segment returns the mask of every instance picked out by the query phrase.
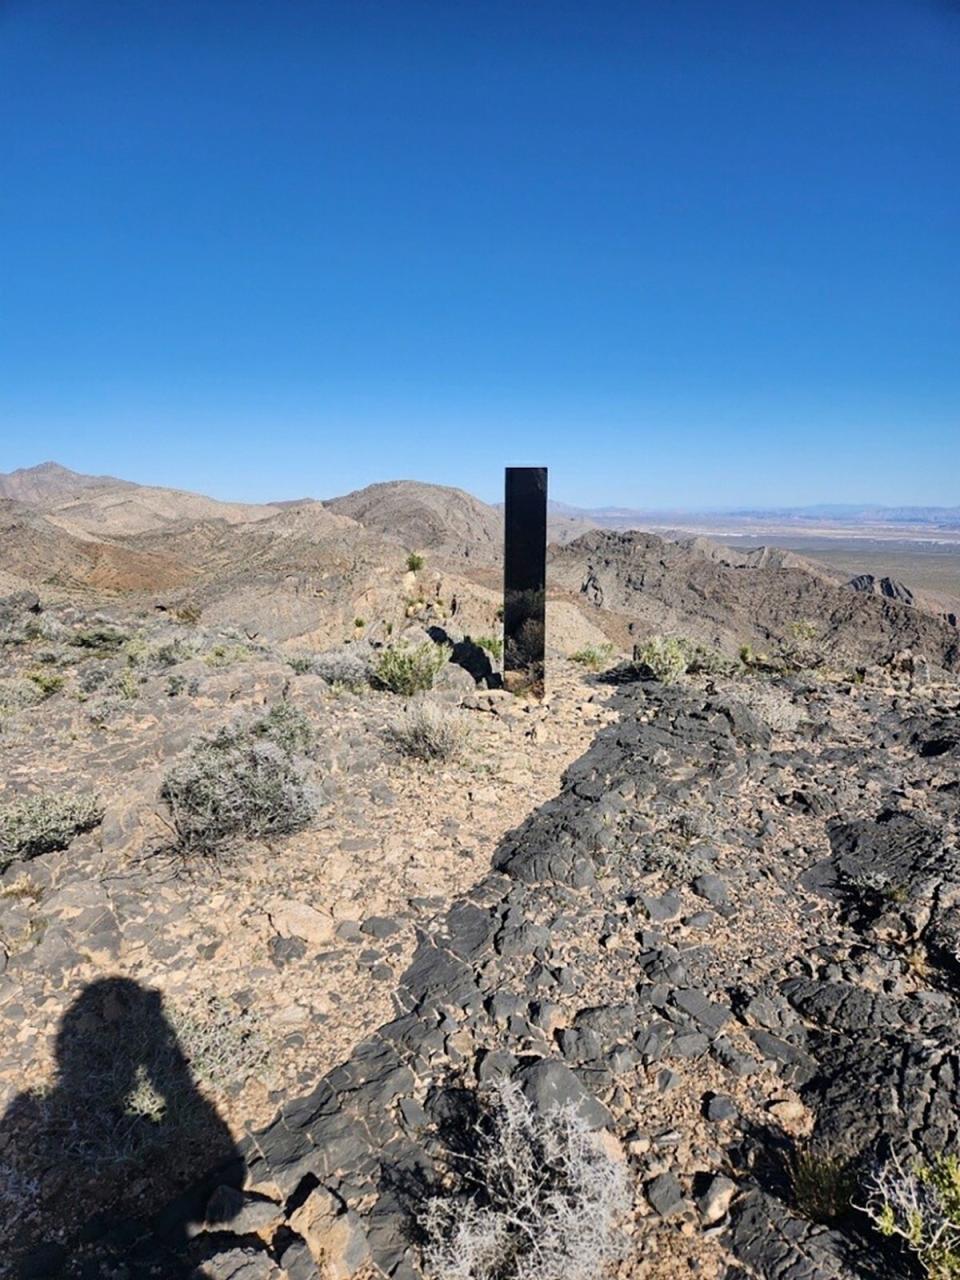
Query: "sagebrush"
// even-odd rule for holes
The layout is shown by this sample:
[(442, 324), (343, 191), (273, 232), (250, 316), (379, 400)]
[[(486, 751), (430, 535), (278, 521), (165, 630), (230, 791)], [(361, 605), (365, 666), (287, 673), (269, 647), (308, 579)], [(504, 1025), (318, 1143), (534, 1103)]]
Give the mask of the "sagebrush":
[(469, 737), (471, 727), (462, 712), (422, 698), (410, 703), (387, 730), (388, 739), (403, 753), (427, 761), (440, 761), (453, 759), (460, 755)]
[(44, 793), (19, 797), (0, 806), (0, 870), (16, 859), (29, 859), (44, 853), (66, 848), (74, 837), (97, 826), (102, 819), (104, 810), (99, 798), (93, 794), (75, 791), (67, 791), (59, 793)]
[(371, 683), (373, 672), (375, 650), (367, 643), (355, 643), (330, 650), (313, 656), (308, 669), (311, 673), (319, 676), (330, 684), (358, 691)]
[(537, 1113), (515, 1083), (503, 1080), (485, 1097), (483, 1114), (475, 1129), (473, 1151), (455, 1157), (447, 1193), (428, 1202), (422, 1221), (426, 1242), (423, 1261), (431, 1280), (602, 1280), (626, 1254), (626, 1238), (620, 1229), (630, 1201), (626, 1164), (612, 1157), (572, 1103), (557, 1106), (544, 1114)]
[(281, 703), (257, 721), (243, 720), (193, 744), (184, 758), (167, 773), (160, 792), (170, 811), (178, 845), (184, 852), (213, 853), (246, 836), (257, 838), (288, 834), (304, 829), (316, 811), (316, 794), (298, 757), (311, 746), (313, 734), (302, 713)]

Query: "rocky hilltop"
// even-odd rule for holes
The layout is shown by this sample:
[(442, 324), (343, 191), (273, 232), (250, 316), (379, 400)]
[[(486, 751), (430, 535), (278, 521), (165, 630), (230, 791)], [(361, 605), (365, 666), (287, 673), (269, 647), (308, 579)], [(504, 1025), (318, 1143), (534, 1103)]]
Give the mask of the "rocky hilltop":
[(960, 1013), (960, 661), (957, 626), (890, 582), (847, 581), (781, 552), (732, 553), (703, 540), (593, 530), (549, 553), (547, 698), (540, 704), (508, 695), (499, 677), (497, 512), (468, 556), (469, 522), (488, 518), (466, 495), (403, 482), (335, 500), (260, 507), (250, 519), (187, 508), (155, 527), (104, 533), (57, 514), (111, 483), (45, 470), (6, 486), (0, 589), (0, 1273), (4, 1278), (254, 1280), (722, 1280), (939, 1280), (959, 1273)]

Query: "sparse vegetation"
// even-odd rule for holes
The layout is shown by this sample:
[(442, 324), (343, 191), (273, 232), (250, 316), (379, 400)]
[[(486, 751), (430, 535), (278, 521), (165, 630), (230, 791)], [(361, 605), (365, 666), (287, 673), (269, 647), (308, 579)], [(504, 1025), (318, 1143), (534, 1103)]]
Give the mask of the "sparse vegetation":
[(170, 810), (179, 848), (184, 852), (208, 854), (224, 849), (244, 835), (258, 838), (288, 834), (306, 827), (316, 810), (315, 794), (294, 756), (305, 748), (313, 734), (299, 712), (281, 703), (257, 721), (241, 721), (214, 736), (198, 740), (167, 774), (160, 793)]
[(387, 736), (402, 753), (426, 761), (442, 761), (454, 759), (462, 752), (469, 736), (470, 726), (463, 713), (438, 703), (419, 698), (407, 706), (396, 721), (387, 729)]
[(366, 642), (342, 646), (317, 655), (312, 660), (310, 670), (331, 684), (356, 691), (371, 683), (374, 660), (374, 650)]
[(569, 655), (571, 660), (583, 666), (588, 670), (596, 672), (609, 665), (615, 649), (611, 643), (597, 646), (589, 645)]
[(412, 551), (407, 557), (406, 562), (407, 570), (415, 573), (420, 571), (424, 566), (425, 561), (423, 556)]
[(36, 683), (26, 678), (14, 677), (0, 679), (0, 716), (14, 712), (35, 705), (43, 700), (44, 695)]
[(200, 622), (202, 615), (202, 610), (199, 605), (192, 603), (188, 603), (175, 610), (175, 616), (178, 621), (189, 626), (195, 626)]
[(634, 650), (633, 665), (642, 675), (659, 680), (664, 683), (676, 683), (684, 674), (733, 675), (739, 670), (738, 663), (716, 649), (708, 647), (681, 636), (667, 636), (655, 635), (643, 645), (636, 646)]
[(690, 648), (687, 642), (680, 638), (656, 635), (642, 645), (635, 648), (633, 665), (641, 675), (666, 683), (676, 683), (687, 671), (690, 659)]
[(410, 696), (430, 689), (443, 666), (449, 661), (452, 651), (450, 645), (438, 645), (428, 641), (412, 648), (399, 645), (389, 647), (381, 651), (373, 672), (375, 683), (380, 687), (402, 696)]
[(789, 1173), (794, 1201), (800, 1213), (814, 1222), (829, 1225), (850, 1211), (852, 1198), (856, 1188), (856, 1179), (849, 1159), (833, 1152), (821, 1150), (808, 1143), (801, 1143), (792, 1152), (789, 1162)]
[(28, 673), (27, 677), (38, 689), (44, 699), (51, 697), (63, 687), (66, 678), (62, 675), (38, 670)]
[(186, 1005), (167, 1010), (170, 1022), (195, 1080), (221, 1091), (246, 1080), (266, 1059), (268, 1047), (262, 1021), (253, 1009), (242, 1008), (216, 994), (200, 995)]
[(499, 636), (489, 636), (485, 635), (477, 638), (475, 642), (478, 646), (490, 654), (494, 661), (498, 662), (502, 661), (503, 653), (503, 639)]
[(929, 1164), (919, 1164), (907, 1170), (896, 1155), (872, 1173), (867, 1182), (867, 1201), (863, 1209), (883, 1236), (901, 1238), (915, 1255), (926, 1276), (933, 1280), (956, 1280), (960, 1275), (960, 1157), (952, 1153), (940, 1155)]
[(314, 658), (308, 655), (295, 655), (287, 660), (287, 665), (298, 675), (312, 674), (314, 666)]
[(204, 660), (208, 666), (215, 668), (223, 668), (251, 659), (251, 650), (247, 645), (237, 642), (233, 643), (216, 643), (205, 656)]
[(118, 652), (128, 640), (127, 632), (103, 624), (74, 631), (69, 642), (76, 647), (89, 650), (101, 656), (105, 656)]
[(625, 1240), (619, 1225), (629, 1205), (627, 1166), (611, 1157), (571, 1103), (538, 1115), (515, 1083), (504, 1081), (491, 1092), (475, 1131), (474, 1150), (455, 1157), (446, 1194), (430, 1201), (422, 1221), (427, 1243), (423, 1258), (430, 1280), (602, 1280), (625, 1254)]
[(103, 817), (103, 807), (96, 795), (75, 791), (43, 793), (19, 797), (0, 806), (0, 870), (17, 859), (29, 859), (44, 853), (66, 848), (74, 837), (98, 825)]

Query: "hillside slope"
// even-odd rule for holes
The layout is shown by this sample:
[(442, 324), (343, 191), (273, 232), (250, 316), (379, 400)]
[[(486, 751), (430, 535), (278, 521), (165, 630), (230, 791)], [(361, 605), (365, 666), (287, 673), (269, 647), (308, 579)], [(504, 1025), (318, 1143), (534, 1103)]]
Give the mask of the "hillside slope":
[(199, 494), (160, 487), (142, 485), (112, 477), (86, 475), (74, 472), (55, 463), (46, 463), (0, 476), (0, 497), (16, 500), (42, 512), (52, 520), (104, 536), (136, 533), (164, 527), (179, 520), (220, 519), (233, 523), (264, 519), (276, 513), (276, 509), (265, 505), (222, 502)]
[(733, 654), (743, 643), (764, 646), (788, 642), (797, 624), (812, 624), (824, 653), (852, 661), (876, 661), (903, 649), (915, 649), (946, 669), (956, 669), (960, 661), (960, 632), (946, 621), (889, 597), (862, 592), (830, 581), (780, 557), (755, 556), (735, 566), (706, 551), (701, 541), (674, 544), (649, 533), (596, 531), (552, 552), (549, 571), (554, 584), (579, 593), (584, 602), (620, 615), (639, 637), (652, 632), (681, 634)]
[(414, 551), (430, 551), (442, 557), (460, 558), (479, 565), (498, 563), (502, 556), (502, 516), (499, 511), (459, 489), (404, 480), (380, 483), (328, 501), (324, 505), (330, 510), (350, 517), (369, 529)]

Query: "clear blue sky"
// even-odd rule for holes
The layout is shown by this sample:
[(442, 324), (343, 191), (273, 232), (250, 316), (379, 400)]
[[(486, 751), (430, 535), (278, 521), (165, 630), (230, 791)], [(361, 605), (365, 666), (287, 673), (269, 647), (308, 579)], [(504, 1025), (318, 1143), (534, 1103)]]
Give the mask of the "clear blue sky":
[(0, 0), (0, 471), (51, 457), (73, 467), (248, 499), (330, 495), (382, 478), (411, 477), (461, 485), (491, 500), (499, 495), (503, 463), (549, 463), (554, 496), (573, 503), (703, 507), (819, 501), (960, 503), (960, 5), (940, 0), (355, 0)]

